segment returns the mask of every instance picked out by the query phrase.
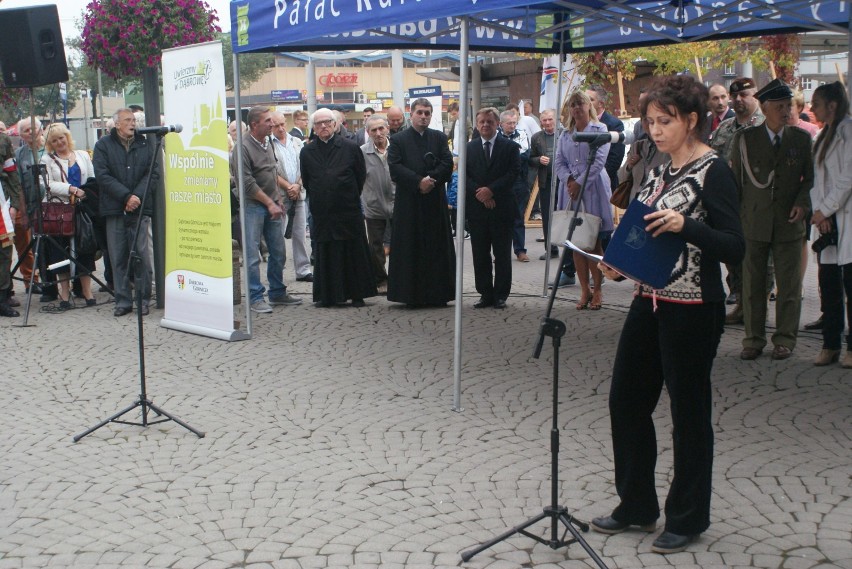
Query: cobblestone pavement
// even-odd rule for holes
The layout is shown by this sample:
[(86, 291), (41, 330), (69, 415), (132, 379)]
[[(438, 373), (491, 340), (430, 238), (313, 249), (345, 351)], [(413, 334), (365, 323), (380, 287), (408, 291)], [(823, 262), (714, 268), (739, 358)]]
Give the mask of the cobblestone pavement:
[[(136, 317), (113, 318), (111, 304), (58, 314), (41, 313), (35, 299), (29, 328), (12, 328), (10, 318), (0, 322), (5, 365), (0, 377), (0, 567), (332, 568), (355, 567), (583, 568), (596, 566), (578, 543), (556, 551), (518, 535), (462, 563), (458, 554), (539, 513), (550, 500), (551, 345), (547, 342), (541, 359), (530, 358), (545, 300), (541, 297), (543, 261), (514, 264), (516, 285), (507, 310), (472, 310), (473, 292), (465, 296), (462, 412), (453, 411), (453, 309), (411, 310), (375, 298), (364, 308), (276, 307), (274, 314), (256, 316), (253, 340), (231, 344), (158, 327), (159, 309), (144, 320), (148, 392), (153, 402), (207, 434), (202, 440), (172, 422), (146, 427), (110, 424), (74, 444), (71, 436), (135, 401), (139, 387)], [(711, 528), (685, 552), (665, 557), (649, 552), (655, 534), (583, 535), (610, 568), (852, 568), (850, 373), (836, 366), (815, 369), (809, 362), (821, 346), (819, 336), (804, 332), (791, 360), (740, 361), (741, 326), (724, 334), (714, 372), (716, 453)], [(574, 311), (577, 288), (561, 289), (553, 314), (568, 325), (560, 356), (560, 503), (584, 521), (615, 507), (607, 398), (613, 353), (631, 291), (627, 283), (606, 283), (604, 311)], [(671, 472), (670, 414), (665, 394), (657, 410), (659, 453), (657, 481), (662, 502)], [(817, 315), (813, 267), (806, 285), (804, 323)], [(290, 289), (309, 300), (309, 283), (296, 283), (288, 266)], [(468, 261), (464, 290), (472, 292), (472, 270)], [(550, 527), (544, 522), (533, 530), (545, 536)]]

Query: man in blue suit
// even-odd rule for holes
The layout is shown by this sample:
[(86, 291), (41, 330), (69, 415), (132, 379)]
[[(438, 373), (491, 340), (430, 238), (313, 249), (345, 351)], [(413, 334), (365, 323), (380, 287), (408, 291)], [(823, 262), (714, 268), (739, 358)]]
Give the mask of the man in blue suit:
[[(498, 136), (497, 127), (500, 119), (497, 110), (489, 107), (479, 110), (476, 115), (476, 127), (480, 135), (469, 142), (467, 148), (466, 198), (467, 207), (466, 212), (471, 239), (476, 289), (481, 296), (473, 308), (483, 308), (491, 306), (497, 309), (504, 309), (511, 289), (512, 275), (512, 230), (519, 213), (513, 187), (520, 170), (520, 150), (516, 143), (503, 136)], [(494, 271), (492, 281), (492, 252)]]

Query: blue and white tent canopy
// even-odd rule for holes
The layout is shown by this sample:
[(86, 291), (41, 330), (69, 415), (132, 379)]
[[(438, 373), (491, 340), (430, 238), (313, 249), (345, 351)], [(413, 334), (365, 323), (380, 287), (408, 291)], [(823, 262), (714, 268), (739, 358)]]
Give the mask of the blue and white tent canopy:
[(230, 3), (233, 53), (268, 51), (308, 51), (368, 48), (375, 49), (458, 49), (460, 42), (460, 17), (467, 17), (470, 24), (470, 49), (476, 51), (558, 52), (560, 46), (555, 40), (560, 31), (566, 32), (565, 52), (597, 51), (615, 48), (771, 34), (821, 30), (844, 32), (848, 31), (852, 1), (779, 0), (571, 0), (552, 2), (505, 0), (234, 0)]

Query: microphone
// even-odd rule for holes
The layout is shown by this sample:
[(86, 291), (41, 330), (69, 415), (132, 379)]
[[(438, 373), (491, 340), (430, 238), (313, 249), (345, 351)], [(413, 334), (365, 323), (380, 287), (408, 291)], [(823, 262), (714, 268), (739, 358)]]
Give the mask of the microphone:
[(135, 133), (143, 135), (148, 134), (164, 135), (171, 132), (180, 133), (184, 129), (180, 123), (174, 125), (156, 126), (144, 127), (135, 129)]
[(610, 131), (605, 133), (597, 132), (577, 132), (572, 135), (572, 139), (576, 142), (584, 142), (590, 144), (601, 145), (609, 143), (618, 144), (616, 143), (633, 144), (634, 140), (633, 130), (620, 132)]

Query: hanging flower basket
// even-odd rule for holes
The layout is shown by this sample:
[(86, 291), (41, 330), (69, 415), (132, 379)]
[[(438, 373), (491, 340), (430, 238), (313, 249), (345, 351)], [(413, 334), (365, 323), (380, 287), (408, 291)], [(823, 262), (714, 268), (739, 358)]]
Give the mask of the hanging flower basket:
[(139, 77), (144, 69), (157, 66), (161, 59), (162, 50), (197, 43), (214, 40), (220, 31), (217, 13), (203, 0), (91, 0), (84, 15), (81, 48), (91, 66), (100, 68), (104, 73), (113, 78)]

